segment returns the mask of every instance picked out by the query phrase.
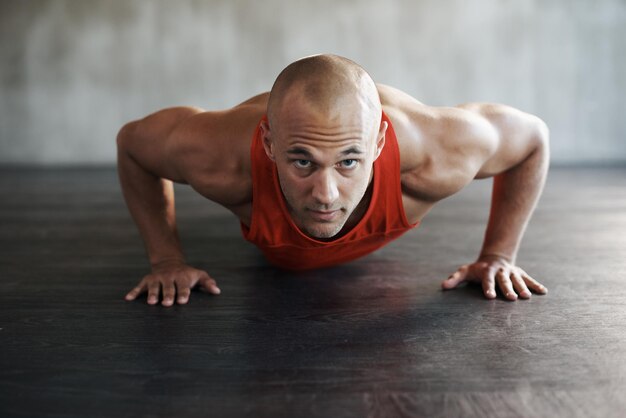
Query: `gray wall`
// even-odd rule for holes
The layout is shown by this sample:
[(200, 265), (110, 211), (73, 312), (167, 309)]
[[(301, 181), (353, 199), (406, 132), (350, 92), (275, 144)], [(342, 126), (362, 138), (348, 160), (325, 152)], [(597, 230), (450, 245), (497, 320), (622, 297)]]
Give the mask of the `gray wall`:
[(624, 99), (626, 91), (626, 0), (521, 0), (431, 1), (393, 0), (241, 1), (55, 0), (0, 0), (0, 164), (72, 164), (113, 163), (115, 158), (114, 138), (118, 128), (126, 121), (169, 105), (190, 104), (214, 109), (228, 107), (270, 87), (277, 73), (288, 63), (304, 55), (328, 51), (350, 57), (368, 69), (376, 81), (394, 85), (431, 105), (451, 105), (468, 101), (503, 102), (542, 116), (551, 127), (553, 162), (626, 162)]

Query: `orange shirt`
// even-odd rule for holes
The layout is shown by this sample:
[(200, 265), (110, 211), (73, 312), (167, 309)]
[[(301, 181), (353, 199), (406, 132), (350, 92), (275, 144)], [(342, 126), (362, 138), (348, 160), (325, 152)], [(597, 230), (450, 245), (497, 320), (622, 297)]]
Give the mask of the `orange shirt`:
[(241, 227), (244, 238), (258, 246), (269, 261), (279, 267), (291, 270), (301, 270), (325, 267), (350, 261), (374, 251), (418, 225), (409, 223), (403, 210), (400, 176), (400, 163), (398, 145), (394, 130), (388, 117), (383, 113), (383, 118), (388, 124), (385, 140), (385, 145), (380, 155), (374, 163), (373, 174), (373, 190), (368, 210), (355, 227), (344, 235), (332, 241), (321, 241), (308, 236), (297, 227), (290, 216), (279, 182), (275, 165), (267, 156), (263, 147), (260, 129), (258, 125), (252, 141), (251, 149), (253, 192), (252, 215), (249, 228), (242, 223)]

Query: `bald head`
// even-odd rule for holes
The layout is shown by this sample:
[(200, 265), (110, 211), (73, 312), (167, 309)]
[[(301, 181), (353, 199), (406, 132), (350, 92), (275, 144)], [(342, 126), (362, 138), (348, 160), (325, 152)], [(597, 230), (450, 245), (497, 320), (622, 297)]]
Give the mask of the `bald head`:
[(373, 178), (374, 162), (381, 153), (384, 146), (387, 122), (381, 120), (382, 108), (376, 85), (362, 67), (347, 59), (333, 55), (318, 55), (301, 59), (291, 64), (282, 71), (273, 85), (268, 104), (268, 121), (262, 120), (260, 124), (265, 152), (269, 159), (274, 161), (281, 189), (291, 216), (299, 228), (311, 237), (327, 239), (335, 236), (350, 222), (355, 222), (364, 214), (367, 207), (366, 192)]
[(293, 110), (294, 106), (306, 108), (332, 118), (342, 112), (360, 112), (366, 120), (370, 121), (374, 124), (380, 122), (381, 112), (381, 105), (376, 86), (369, 74), (360, 66), (351, 60), (339, 56), (326, 54), (306, 57), (294, 62), (285, 68), (278, 76), (272, 88), (268, 104), (268, 117), (270, 125), (273, 129), (280, 126), (280, 120), (288, 114), (289, 110)]

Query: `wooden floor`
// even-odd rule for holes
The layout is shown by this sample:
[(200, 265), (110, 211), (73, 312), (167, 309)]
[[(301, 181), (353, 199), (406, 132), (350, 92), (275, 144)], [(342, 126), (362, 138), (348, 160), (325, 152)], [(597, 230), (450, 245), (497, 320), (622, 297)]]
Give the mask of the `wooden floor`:
[(142, 244), (122, 200), (114, 170), (0, 170), (0, 416), (151, 417), (536, 417), (626, 417), (626, 168), (588, 169), (553, 169), (544, 196), (527, 232), (519, 257), (520, 265), (549, 288), (549, 294), (525, 301), (485, 300), (477, 286), (442, 292), (439, 283), (459, 265), (473, 259), (479, 250), (487, 215), (490, 181), (481, 181), (436, 207), (419, 228), (374, 254), (345, 266), (297, 275), (281, 272), (268, 265), (256, 249), (241, 238), (238, 224), (231, 215), (183, 187), (177, 189), (180, 231), (190, 264), (210, 271), (223, 291), (217, 298), (195, 290), (188, 305), (169, 308), (149, 306), (144, 301), (125, 302), (122, 297), (148, 271)]

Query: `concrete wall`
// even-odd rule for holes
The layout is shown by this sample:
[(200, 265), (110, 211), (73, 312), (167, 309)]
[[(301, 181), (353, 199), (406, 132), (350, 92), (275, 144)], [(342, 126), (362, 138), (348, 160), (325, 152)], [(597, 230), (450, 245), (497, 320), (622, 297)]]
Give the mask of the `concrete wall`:
[(474, 0), (323, 0), (311, 1), (249, 0), (179, 1), (119, 0), (0, 0), (0, 163), (66, 164), (113, 163), (115, 158), (114, 136), (122, 123), (165, 106), (189, 104), (210, 108), (226, 108), (270, 87), (280, 69), (301, 56), (322, 52), (332, 52), (350, 57), (368, 69), (376, 81), (394, 85), (431, 105), (450, 105), (468, 101), (489, 101), (507, 103), (543, 117), (551, 127), (554, 162), (626, 162), (626, 114), (623, 103), (626, 91), (626, 2), (622, 0)]

